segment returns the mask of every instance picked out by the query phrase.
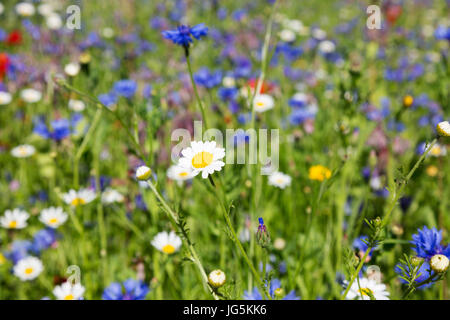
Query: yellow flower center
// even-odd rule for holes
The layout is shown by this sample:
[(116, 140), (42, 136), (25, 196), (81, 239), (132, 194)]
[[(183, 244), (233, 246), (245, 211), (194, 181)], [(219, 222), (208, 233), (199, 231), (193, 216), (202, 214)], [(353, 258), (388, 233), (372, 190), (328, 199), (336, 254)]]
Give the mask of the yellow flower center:
[(26, 272), (24, 273), (28, 275), (31, 274), (33, 272), (33, 268), (29, 267), (30, 268), (26, 268), (24, 272)]
[(436, 146), (432, 148), (431, 152), (432, 154), (437, 156), (441, 154), (441, 148), (438, 146)]
[(71, 202), (72, 205), (75, 206), (82, 205), (86, 203), (86, 201), (84, 199), (80, 198), (74, 198)]
[(162, 248), (162, 251), (167, 254), (171, 254), (175, 252), (175, 247), (169, 244), (168, 244), (166, 245)]
[(74, 298), (75, 297), (71, 294), (70, 294), (66, 296), (65, 296), (64, 300), (73, 300)]
[(412, 96), (406, 95), (408, 96), (405, 96), (403, 101), (405, 106), (408, 107), (409, 107), (413, 104), (414, 100)]
[(373, 291), (371, 289), (367, 288), (361, 288), (359, 291), (360, 294), (364, 296), (369, 296), (369, 298), (371, 294), (373, 297)]
[(27, 149), (24, 147), (20, 147), (19, 150), (19, 154), (23, 156), (25, 156), (29, 153), (27, 153)]
[(427, 167), (426, 171), (428, 175), (433, 177), (437, 175), (438, 171), (438, 168), (435, 166), (430, 166), (428, 167)]
[(56, 224), (58, 221), (58, 219), (56, 218), (51, 218), (49, 221), (50, 224)]
[(17, 226), (17, 221), (11, 221), (9, 224), (9, 228), (16, 228)]
[(255, 103), (257, 104), (256, 105), (259, 107), (263, 107), (264, 105), (264, 103), (260, 101), (259, 101)]
[(179, 173), (180, 178), (181, 177), (184, 177), (188, 175), (188, 173), (186, 172), (183, 172)]
[(198, 169), (200, 168), (204, 168), (211, 164), (213, 160), (213, 154), (208, 152), (202, 151), (204, 152), (198, 153), (192, 158), (192, 163), (193, 167)]

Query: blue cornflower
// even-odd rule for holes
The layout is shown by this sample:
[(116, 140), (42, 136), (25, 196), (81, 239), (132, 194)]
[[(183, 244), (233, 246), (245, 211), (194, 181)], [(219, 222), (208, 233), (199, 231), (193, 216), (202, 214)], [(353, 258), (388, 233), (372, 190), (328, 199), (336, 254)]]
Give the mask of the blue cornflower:
[(105, 300), (143, 300), (149, 291), (149, 287), (144, 283), (140, 280), (128, 279), (122, 283), (116, 282), (110, 284), (104, 291), (102, 297)]
[[(244, 300), (262, 300), (262, 296), (258, 289), (259, 288), (254, 287), (252, 291), (244, 291)], [(269, 293), (272, 298), (275, 298), (275, 290), (281, 288), (281, 284), (280, 280), (276, 279), (274, 279), (270, 282)], [(300, 300), (300, 297), (296, 296), (295, 292), (296, 291), (292, 290), (281, 300)]]
[(40, 253), (44, 250), (50, 247), (56, 240), (56, 231), (50, 228), (46, 228), (39, 231), (34, 235), (32, 245), (30, 249), (36, 254)]
[(206, 88), (210, 89), (216, 86), (220, 85), (220, 84), (222, 80), (222, 73), (219, 69), (219, 71), (212, 72), (206, 67), (202, 67), (204, 68), (200, 68), (198, 72), (194, 74), (194, 79), (197, 84)]
[(117, 97), (113, 92), (109, 92), (111, 93), (102, 94), (98, 96), (98, 100), (104, 105), (108, 107), (110, 107), (116, 104), (117, 102)]
[(131, 99), (134, 95), (136, 91), (137, 87), (137, 83), (135, 81), (127, 79), (123, 79), (125, 80), (120, 80), (114, 83), (112, 91), (119, 96), (122, 96), (126, 98)]
[(60, 141), (67, 137), (72, 133), (73, 133), (72, 129), (80, 120), (79, 116), (70, 120), (68, 119), (59, 119), (51, 121), (50, 126), (51, 127), (47, 127), (47, 126), (42, 118), (35, 121), (35, 126), (32, 132), (46, 139), (52, 139), (56, 141)]
[(198, 40), (202, 37), (206, 36), (208, 32), (208, 27), (206, 27), (204, 23), (203, 23), (193, 26), (195, 27), (190, 27), (185, 25), (181, 25), (176, 28), (178, 29), (172, 30), (167, 30), (162, 32), (163, 37), (170, 40), (175, 44), (182, 46), (186, 49), (190, 46), (188, 45), (193, 42), (192, 36)]
[[(430, 266), (428, 262), (424, 262), (421, 266), (418, 272), (419, 275), (415, 281), (417, 284), (426, 280), (431, 276), (430, 271)], [(400, 264), (401, 263), (397, 264), (395, 268), (395, 272), (399, 275), (404, 276), (404, 274), (400, 267), (400, 266), (408, 273), (410, 272), (409, 269), (408, 265)], [(430, 287), (434, 283), (428, 283), (428, 284), (418, 287), (418, 289), (424, 289)], [(405, 284), (409, 283), (407, 281), (402, 278), (400, 278), (400, 282)]]
[(450, 246), (445, 246), (441, 245), (442, 237), (442, 230), (438, 230), (435, 228), (428, 229), (425, 225), (422, 229), (418, 229), (418, 234), (413, 234), (411, 243), (414, 245), (413, 249), (418, 257), (429, 259), (433, 256), (437, 254), (442, 254), (450, 258)]
[(10, 260), (15, 264), (20, 260), (28, 256), (33, 244), (32, 243), (31, 241), (25, 240), (17, 240), (12, 243), (10, 251), (6, 252), (4, 254), (6, 258)]
[(218, 90), (218, 97), (223, 101), (232, 101), (237, 97), (238, 93), (238, 92), (237, 88), (233, 87), (220, 87)]
[(446, 27), (442, 25), (441, 25), (439, 26), (438, 26), (434, 33), (435, 38), (439, 40), (450, 40), (450, 27)]

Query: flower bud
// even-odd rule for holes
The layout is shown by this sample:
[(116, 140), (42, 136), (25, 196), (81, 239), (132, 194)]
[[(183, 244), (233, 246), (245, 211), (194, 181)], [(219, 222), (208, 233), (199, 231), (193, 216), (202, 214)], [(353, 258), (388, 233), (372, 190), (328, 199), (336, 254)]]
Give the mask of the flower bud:
[(256, 239), (259, 245), (264, 248), (268, 246), (270, 242), (270, 236), (264, 223), (263, 218), (259, 218), (259, 224), (256, 235)]
[(422, 264), (423, 260), (423, 258), (419, 257), (415, 256), (417, 257), (412, 257), (411, 259), (411, 263), (413, 267), (416, 267)]
[(274, 294), (276, 298), (282, 298), (284, 294), (284, 290), (282, 288), (278, 288), (274, 290)]
[(431, 258), (430, 263), (432, 270), (438, 273), (442, 273), (446, 271), (448, 269), (449, 265), (449, 259), (444, 255), (440, 254), (436, 254)]
[(436, 129), (439, 135), (443, 137), (449, 137), (450, 135), (450, 123), (447, 121), (442, 121), (444, 122), (440, 122), (437, 126)]
[(216, 270), (214, 270), (209, 273), (208, 280), (209, 284), (215, 288), (218, 288), (224, 285), (226, 281), (226, 276), (224, 272), (222, 270), (218, 269)]
[(152, 172), (150, 168), (146, 166), (141, 166), (137, 168), (136, 173), (136, 178), (139, 180), (144, 181), (148, 180), (151, 175)]

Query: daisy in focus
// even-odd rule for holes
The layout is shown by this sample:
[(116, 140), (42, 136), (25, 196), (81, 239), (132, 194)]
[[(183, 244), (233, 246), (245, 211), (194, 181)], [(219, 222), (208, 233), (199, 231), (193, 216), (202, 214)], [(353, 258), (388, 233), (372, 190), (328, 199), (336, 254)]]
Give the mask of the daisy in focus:
[(216, 142), (214, 141), (200, 142), (192, 141), (191, 146), (181, 151), (183, 156), (179, 161), (179, 165), (183, 168), (192, 170), (192, 176), (195, 176), (201, 173), (203, 179), (209, 178), (207, 176), (215, 171), (220, 171), (225, 164), (221, 159), (223, 159), (225, 155), (225, 149), (216, 147)]
[(28, 256), (18, 261), (14, 267), (13, 270), (14, 275), (21, 279), (23, 281), (27, 281), (35, 279), (42, 272), (44, 268), (41, 260), (37, 258), (32, 256)]
[(168, 170), (167, 172), (167, 176), (169, 179), (174, 180), (178, 182), (182, 182), (193, 178), (192, 169), (190, 168), (184, 168), (180, 166), (176, 165), (172, 165)]
[(62, 197), (65, 203), (74, 207), (81, 205), (84, 205), (93, 201), (96, 197), (96, 196), (95, 192), (89, 189), (85, 188), (77, 191), (76, 191), (72, 189), (68, 192), (64, 194), (63, 195)]
[(267, 94), (260, 94), (255, 97), (253, 104), (254, 111), (260, 113), (264, 112), (273, 108), (274, 106), (274, 101), (273, 97)]
[(331, 170), (321, 165), (316, 165), (309, 168), (309, 179), (313, 180), (322, 181), (331, 177)]
[(181, 246), (182, 243), (180, 237), (177, 236), (173, 230), (169, 233), (165, 231), (158, 233), (152, 241), (151, 244), (156, 248), (162, 252), (168, 254), (172, 254), (177, 251), (178, 251)]
[(65, 223), (68, 217), (67, 213), (65, 213), (61, 207), (49, 207), (51, 208), (43, 209), (40, 214), (39, 220), (47, 226), (51, 228), (57, 228), (61, 225)]
[(34, 147), (35, 146), (23, 144), (25, 145), (20, 145), (12, 149), (11, 152), (12, 156), (16, 157), (17, 158), (26, 158), (32, 156), (35, 152), (36, 151)]
[(375, 280), (371, 279), (363, 278), (359, 278), (359, 286), (358, 281), (354, 281), (346, 297), (347, 300), (355, 300), (353, 299), (362, 300), (371, 300), (371, 296), (377, 300), (389, 300), (389, 293), (386, 289), (386, 285), (377, 283)]
[(58, 300), (79, 300), (83, 298), (83, 295), (85, 291), (85, 287), (78, 283), (74, 284), (73, 284), (69, 282), (65, 282), (60, 285), (56, 286), (53, 291), (53, 293)]
[(6, 210), (3, 217), (0, 217), (0, 223), (4, 228), (11, 229), (22, 229), (26, 227), (27, 225), (27, 219), (29, 218), (29, 214), (27, 212), (17, 208), (13, 210)]
[(283, 189), (288, 186), (290, 186), (292, 179), (290, 176), (281, 172), (274, 172), (269, 176), (268, 180), (268, 184), (279, 188)]

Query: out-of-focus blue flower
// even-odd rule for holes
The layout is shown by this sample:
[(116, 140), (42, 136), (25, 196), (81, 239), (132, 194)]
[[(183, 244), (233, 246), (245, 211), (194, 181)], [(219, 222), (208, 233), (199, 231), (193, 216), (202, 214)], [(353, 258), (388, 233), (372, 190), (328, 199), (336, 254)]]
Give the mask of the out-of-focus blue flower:
[(4, 256), (15, 264), (20, 260), (28, 256), (29, 255), (29, 251), (31, 251), (32, 246), (32, 242), (27, 240), (17, 240), (12, 243), (11, 248), (8, 252), (5, 252)]
[(125, 80), (120, 80), (114, 83), (113, 87), (113, 91), (116, 95), (125, 97), (126, 98), (131, 99), (134, 95), (136, 91), (137, 87), (137, 83), (135, 81), (127, 79), (123, 79)]
[(34, 253), (39, 254), (44, 250), (50, 247), (56, 240), (56, 232), (55, 230), (50, 228), (46, 228), (39, 231), (34, 235), (32, 244), (31, 249)]
[(429, 259), (433, 256), (437, 254), (442, 254), (450, 258), (450, 246), (445, 246), (441, 245), (442, 237), (442, 230), (438, 230), (435, 228), (428, 229), (425, 225), (422, 229), (418, 229), (418, 234), (413, 234), (411, 243), (414, 245), (413, 249), (418, 257)]
[[(262, 296), (258, 289), (259, 288), (254, 287), (252, 291), (244, 291), (244, 300), (262, 300)], [(269, 295), (273, 298), (275, 298), (275, 290), (279, 288), (281, 288), (281, 284), (280, 280), (276, 279), (273, 279), (270, 283), (269, 291)], [(300, 297), (296, 296), (295, 292), (296, 291), (292, 290), (286, 296), (281, 299), (284, 300), (300, 300)]]
[(218, 89), (218, 97), (223, 101), (230, 101), (234, 100), (237, 96), (238, 95), (238, 91), (237, 88), (233, 87), (222, 87)]
[[(358, 250), (361, 258), (364, 255), (368, 248), (368, 245), (363, 241), (367, 241), (369, 237), (365, 236), (360, 236), (354, 240), (352, 245), (354, 249)], [(369, 251), (368, 257), (372, 257), (373, 249), (373, 248)]]
[(170, 40), (175, 44), (182, 46), (186, 48), (193, 42), (192, 36), (198, 40), (207, 35), (208, 31), (208, 27), (206, 27), (204, 23), (202, 23), (194, 26), (195, 27), (190, 27), (185, 25), (181, 25), (176, 28), (178, 29), (172, 30), (167, 30), (162, 32), (163, 37)]
[(73, 129), (81, 119), (78, 115), (77, 117), (72, 118), (71, 120), (67, 119), (59, 119), (51, 121), (49, 128), (45, 122), (42, 118), (36, 120), (33, 132), (34, 133), (46, 139), (52, 139), (56, 141), (60, 141), (68, 136), (73, 133)]
[(237, 57), (233, 60), (234, 64), (234, 71), (233, 73), (234, 77), (239, 78), (246, 78), (250, 76), (251, 75), (252, 65), (251, 60), (244, 56), (240, 56), (238, 57)]
[(220, 84), (222, 80), (222, 73), (220, 70), (213, 72), (212, 72), (206, 67), (202, 67), (204, 68), (200, 68), (198, 72), (194, 74), (194, 79), (197, 84), (206, 88), (210, 89), (216, 86), (220, 85)]
[(439, 26), (438, 26), (434, 33), (435, 38), (439, 40), (450, 40), (450, 27), (446, 27), (442, 25), (441, 25)]
[(141, 194), (139, 194), (135, 196), (135, 203), (137, 208), (142, 210), (144, 211), (148, 211), (148, 209), (145, 203)]
[(132, 279), (129, 279), (122, 283), (116, 282), (110, 284), (104, 291), (102, 297), (105, 300), (143, 300), (149, 291), (149, 287), (141, 281)]
[[(416, 278), (415, 282), (419, 283), (424, 281), (428, 279), (430, 276), (430, 266), (428, 262), (424, 262), (420, 268), (418, 272), (420, 275)], [(405, 276), (404, 275), (404, 274), (400, 267), (401, 266), (408, 273), (410, 272), (408, 266), (406, 265), (401, 264), (397, 264), (395, 268), (395, 272), (399, 275)], [(434, 284), (432, 283), (428, 283), (417, 288), (420, 290), (428, 288)], [(399, 278), (401, 283), (407, 284), (407, 281), (401, 278)]]
[(117, 96), (112, 92), (110, 93), (102, 94), (98, 96), (98, 100), (104, 105), (108, 107), (110, 107), (116, 104), (117, 102)]

